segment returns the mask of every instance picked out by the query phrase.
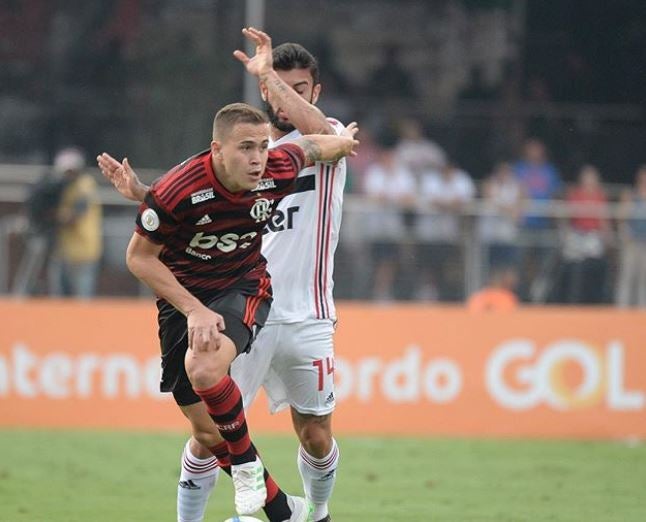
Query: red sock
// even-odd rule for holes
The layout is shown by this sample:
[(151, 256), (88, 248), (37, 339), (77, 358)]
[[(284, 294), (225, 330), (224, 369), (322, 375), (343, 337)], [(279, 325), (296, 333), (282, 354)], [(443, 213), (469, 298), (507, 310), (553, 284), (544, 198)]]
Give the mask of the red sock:
[(234, 381), (227, 375), (211, 388), (195, 391), (207, 405), (207, 409), (216, 424), (221, 435), (226, 442), (231, 458), (231, 463), (235, 465), (253, 461), (255, 457), (255, 452), (252, 448), (245, 417), (240, 390)]

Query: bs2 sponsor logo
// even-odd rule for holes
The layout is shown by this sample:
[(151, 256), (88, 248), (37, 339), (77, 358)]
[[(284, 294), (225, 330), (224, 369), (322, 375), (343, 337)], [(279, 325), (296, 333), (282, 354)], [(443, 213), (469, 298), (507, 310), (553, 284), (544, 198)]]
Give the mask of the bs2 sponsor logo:
[(194, 235), (186, 251), (192, 255), (196, 255), (188, 250), (198, 248), (206, 250), (216, 248), (225, 253), (231, 252), (237, 248), (244, 249), (250, 246), (253, 239), (259, 234), (254, 231), (245, 234), (239, 235), (235, 233), (226, 233), (219, 236), (213, 235), (209, 235), (199, 232)]

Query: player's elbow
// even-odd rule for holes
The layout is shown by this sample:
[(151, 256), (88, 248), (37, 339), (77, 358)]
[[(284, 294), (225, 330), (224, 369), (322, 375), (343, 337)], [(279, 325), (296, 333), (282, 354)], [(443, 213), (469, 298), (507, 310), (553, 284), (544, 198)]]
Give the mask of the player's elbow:
[(319, 122), (319, 124), (312, 133), (314, 134), (327, 135), (336, 135), (336, 133), (334, 129), (327, 121), (327, 120), (322, 121), (324, 122)]
[(130, 245), (126, 252), (126, 264), (130, 272), (137, 278), (141, 279), (141, 275), (144, 264), (145, 264), (140, 253)]

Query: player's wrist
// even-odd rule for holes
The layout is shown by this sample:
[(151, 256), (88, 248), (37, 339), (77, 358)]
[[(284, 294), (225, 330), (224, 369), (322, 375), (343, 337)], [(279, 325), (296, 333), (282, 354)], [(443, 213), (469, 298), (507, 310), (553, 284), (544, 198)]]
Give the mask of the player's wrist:
[(201, 302), (197, 301), (196, 303), (192, 303), (188, 305), (186, 305), (182, 311), (186, 318), (206, 308)]
[(269, 67), (271, 68), (264, 69), (260, 71), (258, 76), (261, 81), (265, 82), (270, 79), (277, 77), (277, 73), (273, 67)]

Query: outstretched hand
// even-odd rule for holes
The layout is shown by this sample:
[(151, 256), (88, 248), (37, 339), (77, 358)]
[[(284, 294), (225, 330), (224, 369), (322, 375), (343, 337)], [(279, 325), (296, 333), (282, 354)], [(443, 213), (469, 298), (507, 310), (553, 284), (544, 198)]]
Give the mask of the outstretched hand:
[(360, 144), (359, 140), (355, 137), (359, 130), (358, 124), (356, 122), (352, 122), (346, 126), (342, 132), (341, 136), (347, 137), (352, 139), (351, 147), (348, 155), (353, 157), (357, 155), (356, 149)]
[(125, 198), (135, 201), (142, 201), (148, 187), (141, 182), (135, 172), (130, 166), (127, 157), (121, 163), (107, 153), (103, 153), (96, 157), (98, 165), (102, 173)]
[(251, 27), (247, 28), (243, 28), (242, 32), (245, 37), (256, 45), (255, 54), (251, 59), (244, 51), (238, 50), (233, 52), (234, 57), (244, 64), (249, 73), (261, 78), (273, 70), (272, 44), (270, 36), (263, 31)]

